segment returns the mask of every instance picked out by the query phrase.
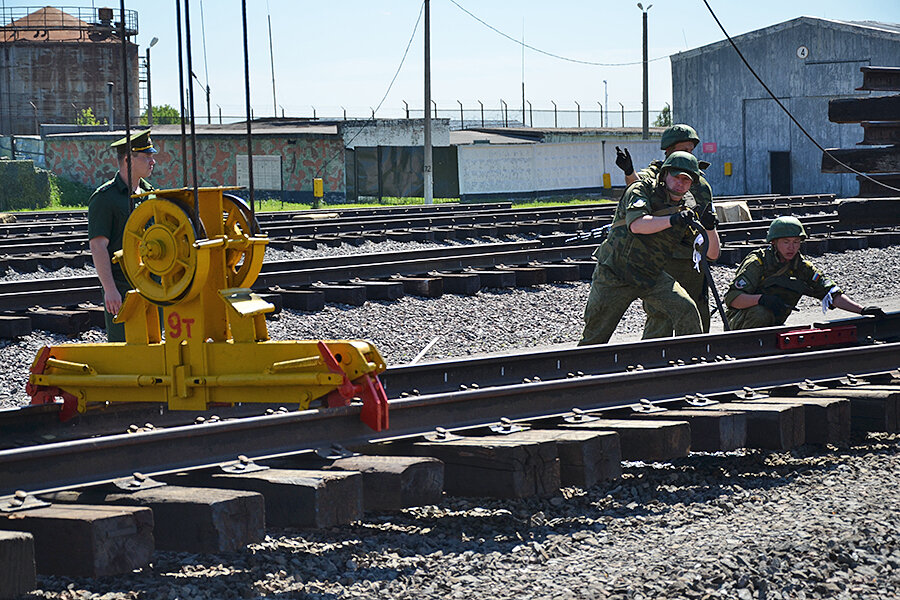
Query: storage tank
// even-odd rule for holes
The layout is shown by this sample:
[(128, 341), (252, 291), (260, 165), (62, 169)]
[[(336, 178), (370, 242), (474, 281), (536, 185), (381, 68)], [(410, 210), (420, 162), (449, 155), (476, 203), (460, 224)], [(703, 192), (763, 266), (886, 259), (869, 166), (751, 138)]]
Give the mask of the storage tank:
[[(90, 108), (98, 122), (109, 122), (112, 108), (113, 123), (124, 127), (123, 54), (121, 38), (120, 11), (109, 8), (63, 7), (26, 8), (3, 7), (0, 21), (4, 24), (0, 29), (0, 134), (26, 135), (39, 133), (39, 123), (74, 123), (84, 109)], [(130, 119), (135, 124), (139, 116), (139, 94), (138, 49), (136, 44), (127, 42), (128, 83)], [(124, 31), (126, 38), (136, 35), (138, 31), (136, 11), (126, 10)]]

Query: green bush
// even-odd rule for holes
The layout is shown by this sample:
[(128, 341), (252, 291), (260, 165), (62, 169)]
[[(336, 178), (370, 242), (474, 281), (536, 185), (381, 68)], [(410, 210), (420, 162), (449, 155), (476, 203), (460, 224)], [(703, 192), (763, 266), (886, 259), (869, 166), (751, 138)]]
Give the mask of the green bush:
[(93, 190), (83, 184), (66, 179), (51, 172), (50, 175), (50, 205), (54, 207), (86, 207)]
[(32, 160), (1, 160), (0, 165), (0, 211), (19, 210), (31, 210), (49, 207), (50, 202), (50, 180), (48, 171), (36, 170)]

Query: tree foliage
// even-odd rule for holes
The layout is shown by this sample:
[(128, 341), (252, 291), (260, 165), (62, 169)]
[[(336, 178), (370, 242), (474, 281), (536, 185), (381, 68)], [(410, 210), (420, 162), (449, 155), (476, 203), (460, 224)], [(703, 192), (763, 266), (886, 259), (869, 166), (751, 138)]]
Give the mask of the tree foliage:
[(81, 109), (80, 114), (76, 115), (75, 123), (78, 125), (102, 125), (108, 123), (105, 119), (101, 123), (95, 116), (91, 107)]
[[(170, 105), (166, 104), (159, 106), (153, 106), (153, 118), (154, 124), (174, 124), (179, 122), (180, 114), (178, 110)], [(140, 115), (139, 123), (142, 125), (148, 125), (148, 120), (147, 111), (146, 110)]]
[(657, 116), (653, 124), (656, 127), (669, 127), (673, 124), (672, 121), (671, 110), (669, 104), (666, 104)]

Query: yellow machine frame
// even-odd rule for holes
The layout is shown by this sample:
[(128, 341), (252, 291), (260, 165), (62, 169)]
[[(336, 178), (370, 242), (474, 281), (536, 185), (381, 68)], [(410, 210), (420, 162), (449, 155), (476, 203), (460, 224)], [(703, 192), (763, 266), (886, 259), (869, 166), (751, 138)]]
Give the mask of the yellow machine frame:
[[(160, 190), (138, 196), (144, 198), (126, 222), (122, 251), (115, 256), (135, 289), (128, 292), (115, 321), (125, 323), (125, 343), (70, 344), (41, 348), (33, 364), (27, 388), (33, 404), (51, 402), (62, 396), (65, 417), (106, 403), (137, 402), (166, 403), (172, 410), (204, 410), (212, 406), (257, 403), (295, 404), (306, 410), (315, 399), (324, 398), (327, 406), (348, 405), (354, 397), (363, 400), (361, 420), (378, 432), (388, 427), (387, 398), (377, 376), (387, 365), (371, 342), (351, 340), (274, 341), (269, 339), (264, 315), (275, 308), (250, 290), (261, 269), (267, 237), (258, 234), (252, 213), (241, 199), (224, 193), (234, 188), (198, 188), (199, 219), (194, 219), (194, 189)], [(161, 336), (160, 313), (166, 337)]]

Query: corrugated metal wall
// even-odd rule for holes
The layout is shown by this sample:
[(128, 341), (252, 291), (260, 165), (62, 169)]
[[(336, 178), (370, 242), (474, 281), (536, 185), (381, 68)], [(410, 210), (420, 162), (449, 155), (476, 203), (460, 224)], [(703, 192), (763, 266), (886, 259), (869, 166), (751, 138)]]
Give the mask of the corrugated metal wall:
[[(789, 119), (747, 69), (728, 42), (724, 41), (672, 56), (673, 104), (674, 121), (693, 124), (703, 142), (716, 144), (714, 153), (698, 147), (694, 154), (713, 164), (706, 172), (715, 195), (763, 194), (771, 192), (770, 152), (790, 152), (791, 194), (834, 193), (841, 197), (855, 196), (859, 191), (854, 175), (821, 174), (821, 153)], [(754, 69), (809, 133), (826, 148), (851, 147), (862, 139), (862, 128), (856, 124), (836, 124), (828, 122), (828, 100), (839, 97), (864, 97), (871, 93), (854, 91), (862, 82), (860, 66), (900, 66), (900, 33), (892, 33), (807, 17), (801, 18), (736, 37), (735, 42)], [(725, 163), (732, 163), (732, 176), (725, 175)]]

